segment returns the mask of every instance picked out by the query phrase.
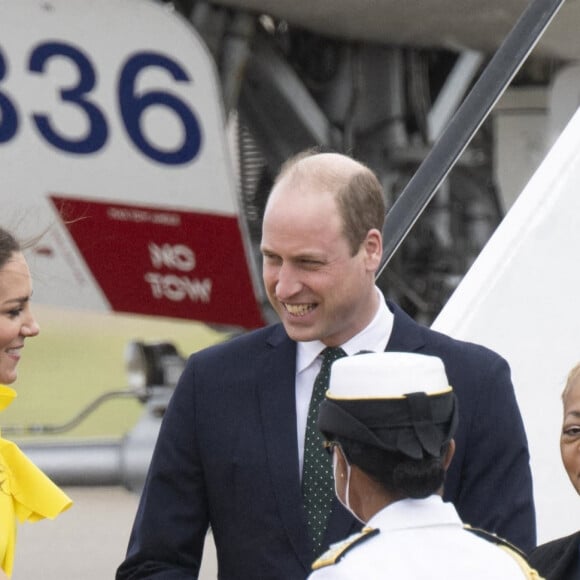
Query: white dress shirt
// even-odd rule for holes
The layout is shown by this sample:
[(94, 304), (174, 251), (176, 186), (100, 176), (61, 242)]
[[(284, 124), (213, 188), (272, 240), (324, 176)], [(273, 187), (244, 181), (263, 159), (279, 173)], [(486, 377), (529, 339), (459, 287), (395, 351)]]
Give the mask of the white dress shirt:
[[(300, 475), (302, 473), (305, 433), (309, 404), (315, 379), (321, 367), (322, 361), (320, 355), (326, 346), (319, 340), (307, 342), (297, 342), (297, 351), (296, 380), (295, 378), (297, 430)], [(350, 356), (362, 350), (368, 350), (378, 352), (384, 351), (391, 334), (394, 318), (392, 312), (388, 309), (382, 292), (376, 287), (379, 298), (379, 306), (375, 316), (368, 326), (341, 346), (346, 353)]]

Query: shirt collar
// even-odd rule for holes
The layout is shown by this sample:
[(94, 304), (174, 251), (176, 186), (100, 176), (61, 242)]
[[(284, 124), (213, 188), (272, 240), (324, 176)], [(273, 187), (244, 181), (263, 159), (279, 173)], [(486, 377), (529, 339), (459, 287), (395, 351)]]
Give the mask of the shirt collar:
[(405, 499), (394, 502), (381, 510), (369, 519), (366, 525), (372, 528), (379, 528), (383, 531), (440, 525), (454, 525), (462, 527), (462, 522), (452, 504), (444, 502), (439, 495), (434, 494), (424, 499)]
[[(375, 286), (375, 289), (379, 297), (379, 306), (373, 320), (359, 333), (340, 346), (350, 356), (362, 350), (368, 350), (378, 352), (384, 351), (391, 334), (394, 320), (394, 316), (387, 306), (382, 292)], [(303, 342), (297, 342), (297, 364), (296, 369), (298, 373), (309, 367), (324, 349), (326, 345), (318, 340), (313, 341)]]

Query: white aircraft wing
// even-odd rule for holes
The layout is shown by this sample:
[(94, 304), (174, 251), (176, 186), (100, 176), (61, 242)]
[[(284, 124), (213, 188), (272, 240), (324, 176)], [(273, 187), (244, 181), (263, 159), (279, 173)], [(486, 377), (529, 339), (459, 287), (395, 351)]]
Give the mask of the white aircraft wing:
[[(314, 2), (307, 0), (211, 0), (215, 4), (231, 6), (273, 16), (310, 31), (336, 38), (390, 44), (443, 48), (454, 50), (472, 49), (489, 53), (495, 51), (529, 3), (527, 0), (318, 0)], [(577, 58), (580, 54), (580, 37), (577, 33), (580, 23), (580, 5), (576, 2), (568, 2), (562, 8), (559, 14), (541, 40), (536, 52), (564, 58)]]
[(576, 531), (580, 520), (580, 504), (562, 465), (559, 448), (562, 414), (561, 395), (568, 371), (580, 360), (580, 306), (578, 302), (580, 283), (579, 257), (580, 253), (580, 196), (578, 190), (580, 179), (580, 113), (576, 113), (568, 125), (433, 324), (433, 328), (458, 338), (483, 344), (502, 354), (511, 365), (517, 398), (522, 412), (529, 440), (537, 511), (539, 541), (543, 542)]

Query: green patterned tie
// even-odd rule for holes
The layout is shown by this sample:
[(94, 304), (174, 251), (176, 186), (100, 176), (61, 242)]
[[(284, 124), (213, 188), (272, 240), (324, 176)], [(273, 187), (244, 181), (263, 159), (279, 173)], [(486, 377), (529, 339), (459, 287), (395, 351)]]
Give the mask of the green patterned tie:
[(315, 380), (307, 418), (304, 452), (304, 459), (302, 489), (308, 524), (315, 551), (314, 552), (315, 557), (319, 555), (334, 495), (334, 488), (332, 478), (332, 471), (331, 458), (325, 451), (323, 447), (323, 438), (316, 426), (319, 407), (329, 385), (330, 369), (332, 362), (347, 355), (340, 347), (327, 347), (322, 352), (323, 359), (321, 368)]

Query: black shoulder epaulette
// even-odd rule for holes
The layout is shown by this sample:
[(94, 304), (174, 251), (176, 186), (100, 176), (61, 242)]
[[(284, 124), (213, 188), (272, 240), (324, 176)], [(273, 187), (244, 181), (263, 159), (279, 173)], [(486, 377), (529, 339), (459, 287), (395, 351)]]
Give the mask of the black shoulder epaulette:
[(494, 533), (478, 528), (473, 527), (468, 524), (464, 524), (464, 529), (465, 529), (486, 540), (491, 542), (508, 548), (516, 553), (521, 557), (526, 558), (525, 553), (518, 548), (507, 540), (501, 537)]
[(469, 525), (465, 524), (463, 528), (486, 540), (496, 544), (511, 556), (515, 560), (529, 580), (542, 580), (538, 572), (529, 565), (525, 553), (505, 539), (495, 534), (479, 528), (474, 528)]
[(350, 536), (344, 540), (334, 544), (312, 564), (312, 569), (314, 570), (337, 563), (345, 554), (348, 551), (355, 546), (378, 534), (381, 530), (365, 527), (359, 532)]

